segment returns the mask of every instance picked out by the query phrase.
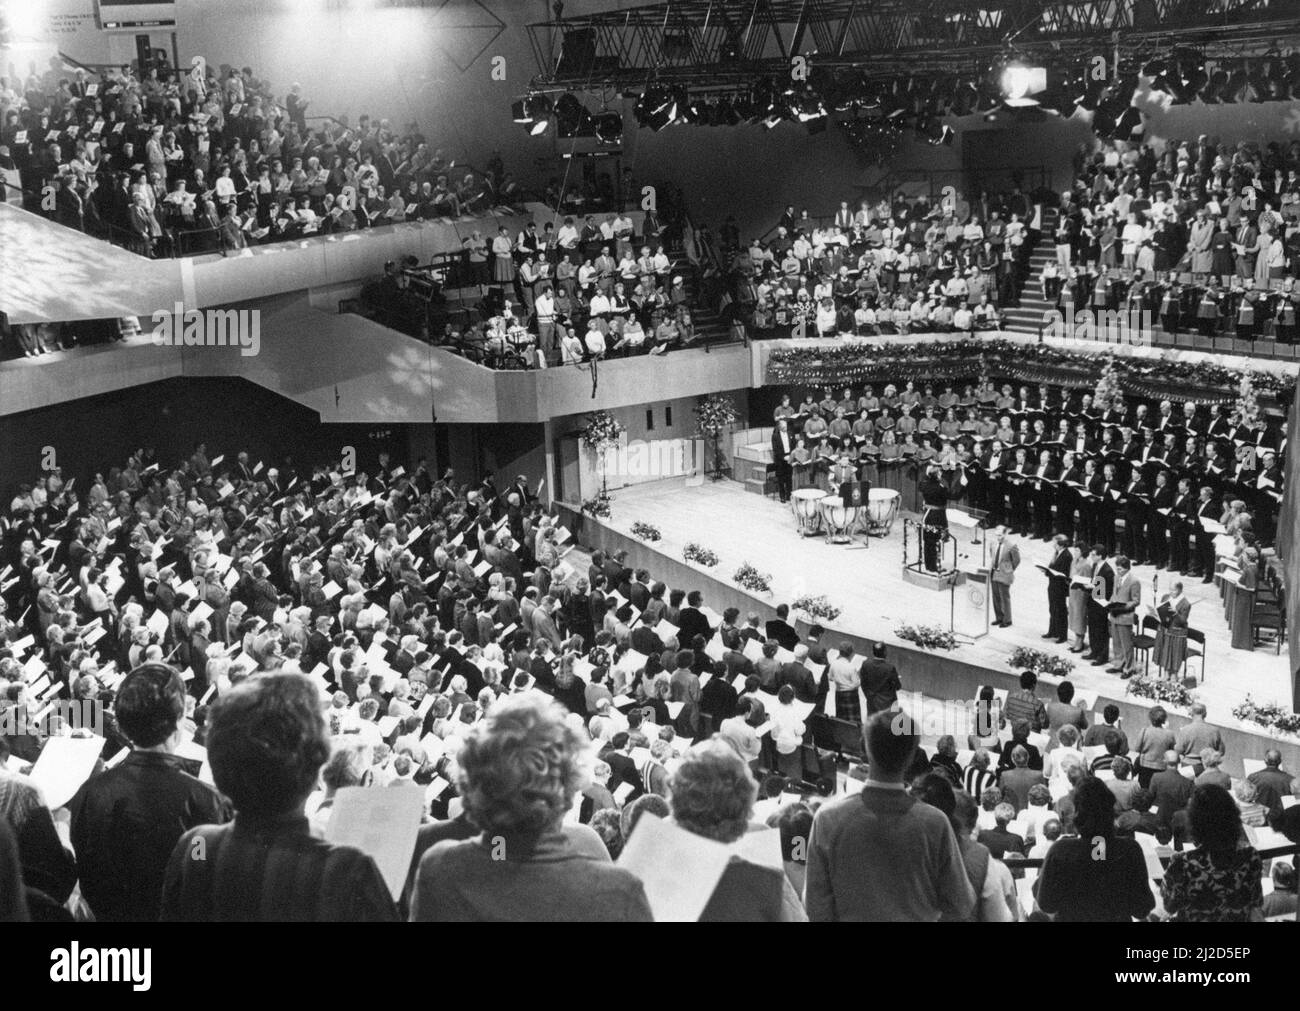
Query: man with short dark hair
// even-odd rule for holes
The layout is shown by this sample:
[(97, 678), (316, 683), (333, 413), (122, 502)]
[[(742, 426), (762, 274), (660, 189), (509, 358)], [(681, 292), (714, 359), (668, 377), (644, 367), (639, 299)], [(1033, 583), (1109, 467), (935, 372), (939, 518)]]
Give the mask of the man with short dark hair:
[(1282, 756), (1278, 749), (1270, 748), (1265, 752), (1264, 761), (1266, 767), (1251, 774), (1246, 778), (1257, 789), (1256, 801), (1268, 808), (1271, 821), (1277, 819), (1282, 811), (1282, 798), (1290, 794), (1292, 776), (1281, 768)]
[(185, 713), (186, 687), (178, 674), (166, 665), (152, 663), (135, 668), (121, 682), (114, 706), (118, 726), (134, 748), (119, 765), (87, 780), (68, 805), (72, 818), (71, 835), (78, 857), (82, 893), (99, 921), (154, 922), (159, 917), (165, 867), (178, 839), (187, 829), (206, 824), (224, 824), (232, 815), (229, 803), (214, 789), (184, 771), (174, 754), (182, 739), (181, 722)]
[(902, 780), (916, 753), (918, 738), (913, 734), (897, 733), (891, 714), (880, 713), (865, 722), (863, 735), (869, 762), (868, 780), (860, 794), (831, 801), (817, 809), (809, 842), (805, 903), (810, 921), (854, 921), (933, 922), (945, 915), (963, 919), (972, 913), (976, 899), (948, 818), (940, 811), (907, 794)]
[(788, 651), (792, 651), (799, 641), (797, 633), (793, 627), (788, 623), (789, 607), (783, 603), (777, 606), (777, 617), (767, 622), (765, 628), (766, 638), (775, 639), (782, 648)]
[(868, 716), (892, 709), (897, 701), (897, 692), (902, 688), (901, 679), (895, 666), (886, 659), (886, 648), (884, 643), (878, 642), (873, 645), (871, 657), (863, 662), (860, 673), (861, 689), (866, 699)]
[(1152, 776), (1149, 786), (1159, 823), (1164, 826), (1170, 826), (1175, 814), (1187, 807), (1194, 790), (1193, 780), (1185, 776), (1179, 771), (1180, 759), (1178, 752), (1171, 749), (1165, 753), (1165, 769)]
[(1119, 735), (1122, 745), (1116, 753), (1126, 754), (1129, 749), (1126, 735), (1120, 727), (1120, 711), (1118, 706), (1113, 703), (1107, 703), (1102, 712), (1103, 722), (1088, 727), (1084, 734), (1081, 747), (1094, 747), (1104, 745), (1106, 741), (1106, 736), (1110, 731)]
[(1023, 720), (1028, 722), (1033, 732), (1040, 732), (1048, 722), (1045, 704), (1033, 693), (1037, 683), (1037, 675), (1031, 670), (1025, 670), (1020, 674), (1019, 688), (1010, 690), (1003, 705), (1003, 714), (1007, 720), (1013, 724), (1017, 721)]

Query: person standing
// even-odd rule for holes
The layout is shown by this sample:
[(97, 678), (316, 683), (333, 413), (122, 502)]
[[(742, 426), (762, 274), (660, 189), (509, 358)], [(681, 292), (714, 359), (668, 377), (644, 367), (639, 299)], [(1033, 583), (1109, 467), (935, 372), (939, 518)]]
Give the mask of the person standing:
[(1047, 590), (1050, 617), (1048, 632), (1041, 638), (1054, 640), (1059, 644), (1067, 642), (1068, 622), (1068, 603), (1070, 591), (1070, 573), (1073, 561), (1069, 548), (1069, 540), (1062, 534), (1057, 534), (1054, 539), (1052, 560), (1048, 568), (1053, 575), (1049, 575)]
[(778, 419), (772, 438), (772, 456), (780, 501), (787, 504), (791, 496), (792, 476), (792, 468), (790, 457), (794, 445), (785, 417)]
[(217, 789), (232, 802), (237, 815), (231, 825), (194, 827), (179, 838), (164, 875), (160, 920), (164, 922), (346, 921), (355, 922), (396, 922), (397, 908), (373, 858), (353, 847), (332, 845), (311, 835), (304, 808), (331, 748), (317, 686), (303, 675), (280, 673), (250, 678), (221, 696), (209, 715), (207, 742), (209, 759)]
[(1135, 614), (1141, 602), (1141, 585), (1136, 575), (1132, 573), (1129, 558), (1121, 555), (1115, 559), (1116, 581), (1109, 609), (1110, 615), (1112, 666), (1107, 668), (1107, 673), (1116, 673), (1127, 679), (1135, 673), (1134, 658), (1134, 634)]
[(1017, 545), (1007, 539), (1007, 530), (1005, 526), (998, 526), (995, 532), (995, 541), (990, 568), (990, 584), (995, 616), (994, 626), (1007, 627), (1012, 626), (1010, 589), (1015, 577), (1015, 571), (1020, 563), (1020, 553)]
[(964, 919), (973, 913), (977, 899), (949, 821), (941, 811), (909, 795), (902, 780), (916, 753), (918, 737), (897, 731), (890, 713), (878, 713), (867, 722), (863, 732), (870, 772), (862, 793), (823, 804), (815, 815), (809, 840), (805, 903), (810, 922), (874, 921), (879, 922), (932, 922), (944, 917)]
[(923, 505), (922, 521), (923, 564), (926, 571), (936, 573), (942, 569), (942, 548), (947, 535), (948, 523), (946, 512), (948, 497), (947, 487), (942, 480), (940, 468), (932, 464), (927, 468), (926, 475), (919, 487)]
[(1085, 639), (1088, 629), (1088, 605), (1093, 577), (1095, 573), (1096, 563), (1094, 558), (1083, 550), (1082, 546), (1075, 546), (1072, 551), (1069, 592), (1067, 607), (1067, 622), (1071, 640), (1070, 653), (1083, 653), (1085, 648)]
[(862, 692), (866, 700), (868, 718), (876, 713), (893, 709), (897, 702), (897, 693), (902, 688), (901, 679), (895, 665), (887, 660), (885, 644), (877, 642), (872, 646), (872, 656), (863, 663), (860, 672)]
[(231, 819), (231, 807), (216, 790), (183, 771), (173, 753), (180, 744), (187, 692), (179, 674), (159, 662), (136, 667), (121, 682), (113, 708), (117, 723), (134, 748), (118, 766), (88, 780), (68, 805), (72, 817), (71, 838), (77, 854), (82, 893), (99, 921), (149, 922), (158, 920), (166, 863), (182, 833), (201, 824), (221, 825)]

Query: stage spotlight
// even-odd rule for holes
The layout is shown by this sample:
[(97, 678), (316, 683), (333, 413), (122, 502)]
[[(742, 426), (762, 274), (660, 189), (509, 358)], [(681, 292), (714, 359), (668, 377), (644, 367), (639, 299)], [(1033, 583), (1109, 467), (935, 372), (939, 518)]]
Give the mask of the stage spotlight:
[(622, 117), (618, 112), (606, 111), (594, 116), (594, 132), (598, 142), (606, 144), (617, 144), (621, 142), (623, 131), (623, 122)]
[(549, 117), (545, 117), (535, 121), (530, 125), (527, 128), (532, 136), (539, 136), (545, 133), (549, 127), (550, 121)]
[(550, 117), (552, 110), (551, 100), (545, 95), (529, 96), (523, 100), (521, 109), (516, 110), (512, 108), (512, 112), (518, 112), (515, 121), (522, 123), (532, 136), (539, 136), (547, 131), (550, 125)]
[(512, 118), (513, 122), (520, 124), (528, 124), (532, 122), (532, 117), (527, 108), (527, 103), (525, 99), (521, 98), (512, 103), (511, 108)]
[(1034, 67), (1013, 62), (1004, 67), (999, 79), (1003, 96), (1007, 105), (1013, 107), (1037, 104), (1037, 100), (1031, 97), (1045, 90), (1047, 85), (1047, 73), (1045, 67)]
[(821, 99), (814, 95), (808, 95), (798, 102), (796, 108), (796, 117), (798, 121), (805, 124), (818, 119), (824, 119), (827, 115), (827, 110)]
[(1139, 109), (1133, 106), (1129, 106), (1121, 113), (1116, 122), (1115, 132), (1116, 136), (1126, 139), (1141, 132), (1143, 128), (1143, 118)]
[(555, 103), (555, 116), (559, 137), (574, 137), (584, 133), (590, 128), (590, 114), (576, 96), (570, 93), (566, 93)]

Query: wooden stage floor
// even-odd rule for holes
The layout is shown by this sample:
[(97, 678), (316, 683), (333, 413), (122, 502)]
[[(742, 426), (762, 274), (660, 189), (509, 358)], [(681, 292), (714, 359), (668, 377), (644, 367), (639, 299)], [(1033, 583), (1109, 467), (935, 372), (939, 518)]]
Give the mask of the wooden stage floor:
[[(887, 538), (871, 538), (870, 548), (828, 543), (823, 536), (800, 538), (790, 506), (745, 490), (738, 482), (724, 481), (688, 487), (683, 479), (668, 479), (615, 490), (608, 526), (628, 536), (637, 520), (655, 524), (663, 536), (652, 548), (680, 561), (683, 546), (692, 540), (718, 554), (720, 563), (709, 574), (727, 581), (743, 561), (772, 576), (772, 603), (788, 602), (801, 594), (825, 595), (842, 612), (833, 626), (863, 637), (895, 643), (894, 629), (902, 623), (950, 626), (950, 593), (906, 583), (902, 575), (903, 536), (901, 516)], [(1230, 648), (1230, 636), (1217, 586), (1189, 578), (1183, 581), (1187, 597), (1193, 601), (1191, 624), (1207, 634), (1206, 681), (1195, 689), (1197, 697), (1207, 705), (1211, 722), (1259, 733), (1259, 727), (1234, 721), (1230, 711), (1249, 693), (1257, 700), (1286, 702), (1290, 697), (1288, 660), (1268, 646), (1250, 652)], [(987, 637), (960, 645), (952, 656), (1007, 674), (1009, 654), (1018, 646), (1058, 652), (1077, 663), (1069, 678), (1078, 689), (1117, 698), (1125, 695), (1125, 680), (1083, 661), (1064, 646), (1041, 638), (1048, 626), (1046, 579), (1033, 565), (1050, 562), (1050, 545), (1042, 541), (1014, 538), (1023, 557), (1012, 591), (1012, 627), (991, 627)], [(960, 566), (978, 567), (981, 550), (964, 531), (954, 530), (961, 552), (972, 553)], [(1151, 603), (1152, 567), (1137, 567), (1145, 604)], [(1166, 592), (1172, 576), (1159, 572), (1160, 593)]]

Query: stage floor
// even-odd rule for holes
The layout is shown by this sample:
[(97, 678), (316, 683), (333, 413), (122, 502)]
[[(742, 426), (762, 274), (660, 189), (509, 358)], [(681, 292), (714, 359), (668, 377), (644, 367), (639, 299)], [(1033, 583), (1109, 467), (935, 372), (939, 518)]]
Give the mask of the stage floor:
[[(863, 637), (895, 643), (894, 629), (902, 623), (950, 626), (950, 593), (909, 584), (902, 577), (903, 536), (901, 516), (887, 538), (871, 538), (870, 546), (829, 544), (823, 536), (800, 538), (789, 506), (747, 491), (738, 482), (724, 481), (689, 487), (679, 478), (628, 487), (612, 492), (612, 516), (603, 523), (627, 535), (637, 520), (656, 525), (664, 538), (652, 547), (678, 560), (684, 545), (693, 540), (720, 556), (714, 576), (728, 580), (743, 561), (772, 576), (772, 602), (788, 602), (803, 593), (825, 596), (842, 611), (834, 626)], [(1259, 700), (1285, 701), (1291, 696), (1287, 658), (1264, 646), (1250, 652), (1230, 648), (1230, 636), (1217, 586), (1185, 578), (1185, 595), (1192, 601), (1191, 624), (1207, 634), (1206, 682), (1194, 690), (1208, 707), (1211, 722), (1234, 725), (1230, 710), (1249, 693)], [(1121, 698), (1125, 692), (1124, 680), (1069, 653), (1067, 647), (1041, 638), (1049, 624), (1046, 578), (1032, 566), (1050, 562), (1050, 544), (1014, 537), (1023, 557), (1012, 590), (1012, 628), (995, 628), (975, 643), (962, 643), (954, 656), (1006, 673), (1009, 654), (1018, 646), (1057, 652), (1077, 663), (1070, 679), (1079, 689)], [(954, 530), (960, 551), (974, 554), (960, 564), (978, 566), (981, 549), (962, 531)], [(1153, 570), (1147, 566), (1135, 569), (1143, 587), (1143, 604), (1150, 603)], [(1172, 576), (1160, 571), (1160, 593), (1166, 592)]]

